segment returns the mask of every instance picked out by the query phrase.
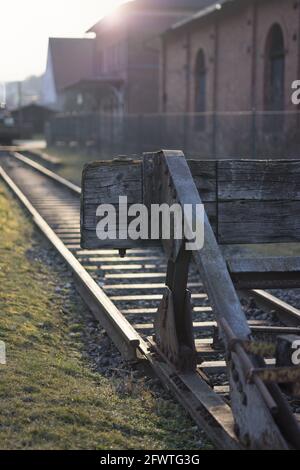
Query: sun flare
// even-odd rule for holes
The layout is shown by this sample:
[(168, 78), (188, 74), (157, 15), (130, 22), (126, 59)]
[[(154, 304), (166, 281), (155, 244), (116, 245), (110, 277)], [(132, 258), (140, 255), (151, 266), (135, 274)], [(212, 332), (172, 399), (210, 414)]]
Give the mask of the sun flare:
[(1, 16), (2, 20), (0, 32), (0, 81), (7, 81), (22, 80), (26, 77), (33, 74), (39, 75), (44, 72), (49, 37), (82, 36), (89, 28), (103, 17), (112, 13), (125, 0), (42, 0), (28, 0), (22, 2), (18, 0), (11, 0), (1, 5)]

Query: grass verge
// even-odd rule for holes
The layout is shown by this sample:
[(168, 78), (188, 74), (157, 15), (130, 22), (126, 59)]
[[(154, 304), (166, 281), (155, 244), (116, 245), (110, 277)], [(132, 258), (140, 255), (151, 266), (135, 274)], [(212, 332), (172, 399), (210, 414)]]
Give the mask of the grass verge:
[(142, 378), (129, 380), (117, 378), (110, 380), (94, 370), (88, 356), (86, 344), (91, 339), (85, 334), (92, 320), (88, 311), (74, 290), (67, 269), (62, 262), (58, 263), (57, 257), (27, 219), (4, 185), (0, 183), (0, 339), (6, 342), (8, 364), (0, 366), (0, 449), (189, 449), (212, 448), (203, 435), (196, 431), (193, 423), (179, 406), (170, 399), (153, 392), (144, 382)]

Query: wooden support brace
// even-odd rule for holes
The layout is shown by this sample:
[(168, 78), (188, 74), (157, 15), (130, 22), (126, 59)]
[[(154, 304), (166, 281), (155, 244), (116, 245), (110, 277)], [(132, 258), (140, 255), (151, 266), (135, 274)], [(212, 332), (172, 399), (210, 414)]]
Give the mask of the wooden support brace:
[(155, 328), (155, 341), (158, 348), (177, 369), (183, 372), (190, 371), (195, 371), (197, 366), (195, 344), (193, 336), (191, 297), (190, 293), (187, 289), (188, 270), (190, 258), (190, 254), (182, 246), (177, 257), (174, 262), (171, 258), (168, 263), (167, 279), (166, 283), (167, 287), (156, 316), (154, 324)]

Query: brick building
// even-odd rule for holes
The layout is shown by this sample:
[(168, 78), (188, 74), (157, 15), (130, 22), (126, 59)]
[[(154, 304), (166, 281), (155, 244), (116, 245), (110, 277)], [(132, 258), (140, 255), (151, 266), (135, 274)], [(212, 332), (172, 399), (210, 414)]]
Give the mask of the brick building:
[(156, 113), (159, 109), (159, 65), (160, 57), (159, 36), (174, 23), (189, 17), (201, 7), (209, 4), (210, 0), (134, 0), (123, 4), (112, 14), (102, 19), (87, 31), (95, 33), (94, 73), (92, 80), (80, 80), (68, 87), (68, 102), (70, 103), (73, 97), (73, 103), (76, 109), (76, 101), (80, 97), (80, 103), (82, 111), (104, 111), (110, 113), (123, 114)]
[[(297, 137), (299, 126), (299, 117), (293, 114), (296, 110), (291, 101), (291, 83), (300, 77), (300, 0), (225, 0), (217, 2), (210, 2), (209, 6), (172, 26), (162, 37), (161, 57), (160, 110), (165, 113), (201, 113), (186, 119), (185, 132), (189, 132), (186, 137), (191, 147), (200, 149), (204, 153), (230, 156), (237, 152), (249, 155), (255, 151), (272, 153), (288, 146), (291, 154), (299, 148)], [(253, 136), (254, 131), (256, 136), (255, 142)]]

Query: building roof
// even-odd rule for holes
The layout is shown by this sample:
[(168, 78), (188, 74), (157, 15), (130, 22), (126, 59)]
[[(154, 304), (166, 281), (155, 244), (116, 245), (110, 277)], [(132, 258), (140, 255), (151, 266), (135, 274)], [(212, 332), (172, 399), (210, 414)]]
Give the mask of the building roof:
[(12, 114), (16, 113), (20, 111), (31, 109), (37, 109), (46, 111), (50, 113), (54, 113), (55, 112), (54, 110), (50, 108), (35, 102), (31, 102), (33, 103), (28, 103), (28, 104), (17, 107), (11, 110)]
[(57, 91), (60, 91), (69, 85), (75, 82), (85, 78), (87, 79), (93, 77), (93, 65), (94, 43), (94, 39), (88, 38), (49, 38), (49, 52), (51, 56), (54, 80)]
[(194, 11), (198, 10), (206, 4), (211, 2), (211, 0), (135, 0), (130, 2), (134, 9), (160, 10), (165, 9), (170, 10), (175, 9), (179, 9), (190, 10)]
[(222, 10), (223, 7), (227, 4), (233, 3), (237, 1), (238, 0), (220, 0), (216, 2), (216, 0), (211, 0), (213, 1), (208, 1), (206, 6), (200, 10), (193, 14), (187, 18), (185, 18), (172, 26), (169, 31), (173, 31), (202, 18), (204, 18), (212, 14)]
[[(212, 0), (129, 0), (118, 6), (118, 9), (123, 11), (127, 13), (133, 12), (150, 11), (166, 11), (170, 10), (188, 12), (194, 12), (206, 6), (212, 2)], [(90, 28), (87, 32), (96, 32), (102, 22), (106, 17), (104, 17)]]
[(201, 18), (207, 17), (209, 15), (218, 12), (216, 11), (221, 11), (225, 4), (229, 4), (234, 2), (238, 0), (218, 0), (220, 1), (212, 0), (207, 0), (205, 6), (201, 9), (194, 13), (190, 16), (174, 24), (168, 31), (176, 30)]

